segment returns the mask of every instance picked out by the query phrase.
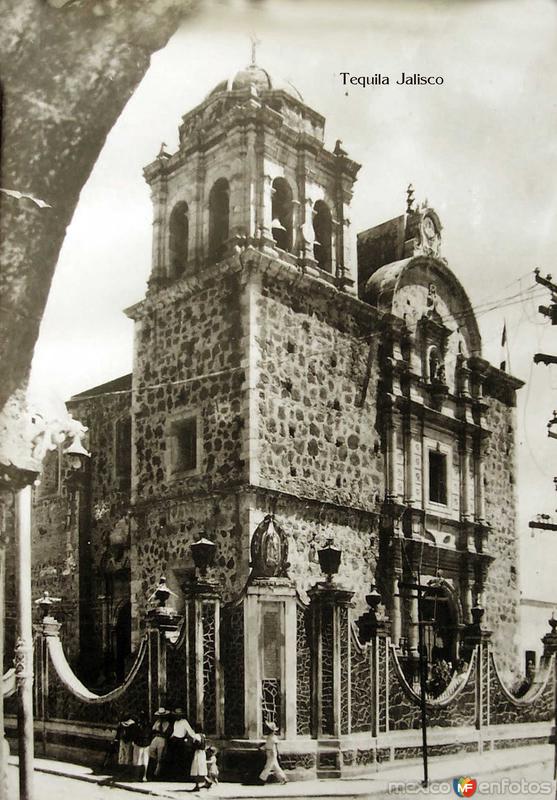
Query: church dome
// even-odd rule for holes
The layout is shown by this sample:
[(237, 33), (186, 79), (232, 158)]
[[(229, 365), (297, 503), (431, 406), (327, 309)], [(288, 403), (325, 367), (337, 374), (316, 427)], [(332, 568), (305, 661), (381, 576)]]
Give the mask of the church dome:
[(271, 90), (280, 91), (285, 91), (299, 101), (303, 101), (301, 93), (291, 84), (287, 81), (279, 81), (272, 79), (269, 73), (264, 69), (253, 63), (247, 67), (238, 71), (235, 75), (230, 78), (219, 83), (209, 94), (210, 97), (228, 91), (237, 91), (248, 90), (252, 88), (258, 93)]

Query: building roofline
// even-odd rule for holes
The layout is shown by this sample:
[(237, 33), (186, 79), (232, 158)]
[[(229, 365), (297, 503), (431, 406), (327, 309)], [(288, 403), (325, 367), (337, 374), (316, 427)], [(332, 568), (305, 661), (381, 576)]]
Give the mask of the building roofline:
[(124, 392), (131, 391), (132, 383), (132, 372), (106, 382), (102, 384), (92, 387), (72, 396), (66, 403), (71, 404), (76, 403), (103, 395), (112, 392)]

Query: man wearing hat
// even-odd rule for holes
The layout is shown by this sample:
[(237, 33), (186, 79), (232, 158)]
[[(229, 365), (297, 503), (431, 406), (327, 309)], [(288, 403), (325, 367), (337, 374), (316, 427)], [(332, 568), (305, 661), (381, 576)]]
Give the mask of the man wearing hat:
[(160, 775), (164, 757), (166, 752), (167, 742), (171, 730), (170, 714), (163, 706), (154, 713), (155, 720), (152, 727), (152, 733), (153, 737), (149, 749), (149, 760), (155, 764), (153, 771), (153, 776), (157, 779)]
[(118, 724), (115, 739), (118, 743), (118, 754), (117, 756), (118, 770), (122, 775), (129, 771), (133, 763), (133, 750), (132, 733), (135, 723), (135, 719), (130, 715), (125, 714)]
[(266, 783), (272, 771), (274, 772), (281, 784), (287, 783), (286, 776), (278, 761), (278, 740), (276, 735), (278, 728), (274, 722), (268, 721), (265, 725), (269, 731), (265, 738), (265, 743), (259, 749), (264, 749), (266, 756), (266, 763), (259, 777), (262, 782)]

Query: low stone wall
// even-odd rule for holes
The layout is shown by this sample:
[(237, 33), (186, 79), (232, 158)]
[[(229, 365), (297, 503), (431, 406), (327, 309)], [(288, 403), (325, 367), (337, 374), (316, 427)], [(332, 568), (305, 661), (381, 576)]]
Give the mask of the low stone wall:
[[(244, 605), (241, 599), (223, 607), (205, 592), (186, 611), (181, 630), (168, 624), (169, 616), (159, 612), (160, 624), (149, 628), (125, 683), (105, 695), (96, 695), (76, 677), (66, 658), (55, 620), (48, 618), (35, 643), (35, 690), (38, 752), (99, 764), (104, 758), (119, 719), (144, 710), (151, 716), (159, 705), (184, 708), (189, 719), (204, 724), (205, 732), (221, 753), (223, 775), (241, 778), (257, 769), (260, 740), (245, 737), (244, 718), (248, 688), (244, 671)], [(362, 645), (346, 604), (323, 636), (326, 606), (312, 616), (312, 606), (296, 598), (296, 665), (297, 719), (289, 739), (281, 740), (280, 748), (284, 766), (296, 778), (312, 777), (334, 769), (339, 774), (363, 771), (371, 764), (420, 756), (420, 696), (407, 680), (396, 649), (387, 636), (376, 632), (368, 643)], [(427, 699), (427, 723), (431, 756), (548, 741), (555, 700), (555, 655), (552, 649), (553, 633), (545, 637), (546, 653), (530, 686), (520, 697), (513, 694), (503, 682), (487, 635), (474, 647), (467, 669), (454, 677), (440, 697)], [(6, 714), (15, 714), (14, 696), (6, 700)], [(328, 702), (327, 715), (316, 718), (316, 709)], [(9, 690), (17, 676), (6, 674), (4, 684)], [(325, 676), (329, 683), (318, 699), (316, 687), (325, 686)], [(205, 620), (207, 608), (213, 615)]]
[(39, 687), (36, 715), (45, 720), (57, 719), (88, 724), (100, 724), (115, 729), (118, 721), (126, 715), (149, 710), (149, 665), (147, 655), (148, 647), (146, 638), (142, 640), (135, 662), (123, 684), (105, 695), (97, 695), (86, 688), (74, 674), (65, 657), (60, 640), (56, 637), (46, 637), (44, 650), (45, 658), (43, 669), (37, 675), (38, 682), (43, 677)]

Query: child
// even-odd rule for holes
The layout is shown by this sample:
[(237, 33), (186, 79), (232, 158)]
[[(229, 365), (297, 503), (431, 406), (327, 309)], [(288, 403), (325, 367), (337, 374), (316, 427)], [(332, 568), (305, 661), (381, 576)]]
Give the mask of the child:
[(287, 783), (286, 776), (279, 764), (278, 759), (278, 742), (276, 734), (278, 729), (274, 722), (267, 722), (266, 725), (269, 732), (266, 737), (264, 745), (260, 746), (265, 749), (266, 761), (264, 768), (260, 774), (260, 780), (265, 784), (273, 771), (281, 784)]
[(203, 788), (210, 788), (212, 784), (208, 781), (207, 774), (206, 741), (203, 731), (199, 731), (194, 735), (193, 740), (194, 753), (192, 762), (190, 775), (195, 782), (194, 788), (188, 791), (199, 791), (201, 781), (203, 780)]
[(213, 785), (218, 784), (219, 772), (217, 762), (217, 750), (213, 747), (208, 747), (206, 751), (207, 759), (207, 772), (208, 772), (206, 781), (208, 790)]

